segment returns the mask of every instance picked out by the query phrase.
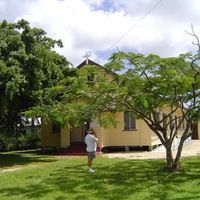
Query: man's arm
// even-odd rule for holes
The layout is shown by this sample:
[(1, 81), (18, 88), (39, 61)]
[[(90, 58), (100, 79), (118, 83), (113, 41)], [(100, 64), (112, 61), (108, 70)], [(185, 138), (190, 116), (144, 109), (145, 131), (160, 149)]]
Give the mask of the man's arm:
[(93, 133), (93, 137), (97, 143), (98, 139), (95, 133)]

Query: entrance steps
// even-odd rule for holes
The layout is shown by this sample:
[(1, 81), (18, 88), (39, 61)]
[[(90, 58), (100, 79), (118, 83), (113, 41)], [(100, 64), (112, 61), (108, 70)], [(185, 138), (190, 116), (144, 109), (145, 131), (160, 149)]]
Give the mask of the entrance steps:
[(56, 155), (72, 155), (76, 156), (83, 155), (87, 155), (86, 149), (86, 145), (82, 142), (73, 142), (68, 148), (64, 148), (60, 149), (56, 152)]
[[(64, 148), (60, 149), (56, 152), (56, 155), (61, 155), (65, 156), (63, 155), (70, 156), (83, 156), (87, 155), (86, 148), (86, 144), (82, 142), (73, 142), (68, 148)], [(99, 150), (97, 150), (97, 154), (100, 154)]]

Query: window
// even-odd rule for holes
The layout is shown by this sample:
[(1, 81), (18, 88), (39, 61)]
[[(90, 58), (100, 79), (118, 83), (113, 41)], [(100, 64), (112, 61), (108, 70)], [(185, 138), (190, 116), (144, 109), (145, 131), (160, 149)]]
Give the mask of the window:
[(88, 81), (93, 82), (94, 82), (94, 73), (90, 73), (89, 75), (88, 73), (87, 79), (88, 77)]
[(61, 128), (60, 125), (54, 122), (52, 124), (52, 133), (59, 134), (61, 132)]
[(131, 117), (131, 112), (124, 112), (124, 129), (127, 130), (131, 130), (136, 129), (136, 122), (135, 117), (134, 119), (132, 115)]

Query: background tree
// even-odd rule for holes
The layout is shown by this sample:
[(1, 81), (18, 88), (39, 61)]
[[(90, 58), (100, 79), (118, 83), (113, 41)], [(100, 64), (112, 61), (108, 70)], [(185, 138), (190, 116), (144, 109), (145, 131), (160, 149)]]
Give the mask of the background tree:
[(46, 36), (46, 34), (44, 30), (37, 28), (31, 28), (28, 22), (24, 20), (21, 20), (16, 23), (8, 23), (7, 21), (3, 21), (0, 25), (0, 130), (9, 133), (14, 133), (14, 127), (21, 122), (21, 113), (31, 107), (42, 103), (45, 89), (54, 85), (65, 76), (69, 74), (69, 63), (65, 58), (54, 51), (53, 48), (57, 45), (62, 48), (62, 44), (60, 40), (54, 40)]

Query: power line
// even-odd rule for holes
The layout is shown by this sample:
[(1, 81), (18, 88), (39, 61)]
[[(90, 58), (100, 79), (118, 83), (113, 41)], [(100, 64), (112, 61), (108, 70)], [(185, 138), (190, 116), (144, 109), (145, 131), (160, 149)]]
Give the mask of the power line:
[[(132, 31), (132, 29), (136, 26), (145, 18), (162, 2), (162, 0), (160, 0), (156, 2), (143, 16), (134, 24), (126, 31), (128, 32), (126, 32), (115, 42), (108, 48), (104, 51), (104, 52), (109, 50), (111, 49), (117, 44), (125, 37), (126, 37), (127, 34), (131, 31)], [(103, 55), (105, 53), (102, 53), (102, 54)]]

